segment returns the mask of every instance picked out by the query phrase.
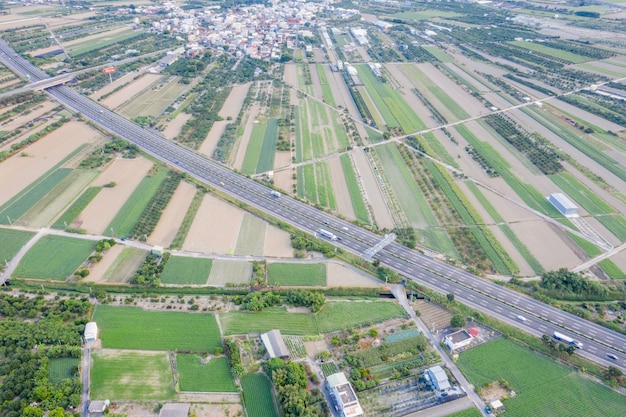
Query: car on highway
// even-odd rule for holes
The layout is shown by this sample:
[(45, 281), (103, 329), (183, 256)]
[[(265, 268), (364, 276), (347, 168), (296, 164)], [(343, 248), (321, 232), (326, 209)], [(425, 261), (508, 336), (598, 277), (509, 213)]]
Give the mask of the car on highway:
[(609, 359), (616, 360), (618, 359), (617, 356), (611, 353), (607, 354), (607, 356)]
[(517, 315), (517, 319), (522, 322), (526, 322), (527, 320), (524, 316), (520, 315)]

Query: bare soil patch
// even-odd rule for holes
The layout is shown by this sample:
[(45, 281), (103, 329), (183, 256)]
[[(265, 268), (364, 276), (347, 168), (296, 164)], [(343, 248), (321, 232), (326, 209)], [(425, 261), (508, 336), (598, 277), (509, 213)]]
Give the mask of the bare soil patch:
[(148, 173), (154, 164), (146, 159), (140, 157), (135, 159), (117, 159), (113, 161), (102, 175), (94, 181), (93, 186), (101, 186), (115, 181), (115, 186), (110, 188), (104, 187), (72, 224), (72, 227), (81, 228), (91, 233), (98, 234), (103, 233), (114, 217), (135, 189), (140, 182)]
[(294, 181), (292, 177), (292, 169), (285, 168), (291, 166), (291, 152), (284, 151), (282, 152), (275, 152), (274, 167), (275, 170), (280, 169), (279, 171), (274, 171), (273, 177), (274, 185), (279, 188), (290, 194), (292, 193)]
[(268, 225), (266, 231), (264, 251), (263, 255), (269, 257), (274, 257), (291, 258), (294, 254), (289, 233), (271, 225)]
[(183, 112), (179, 114), (172, 120), (167, 123), (167, 125), (163, 131), (164, 136), (169, 139), (173, 139), (179, 134), (181, 129), (186, 122), (192, 118), (192, 115)]
[(252, 83), (247, 83), (234, 86), (229, 94), (229, 95), (224, 103), (222, 108), (218, 114), (223, 118), (231, 117), (233, 119), (237, 118), (241, 110), (249, 89)]
[(22, 157), (19, 153), (4, 161), (0, 166), (0, 206), (50, 169), (82, 144), (96, 141), (99, 134), (86, 125), (78, 122), (69, 122), (24, 149), (29, 157)]
[(347, 183), (346, 183), (340, 159), (337, 155), (337, 157), (328, 158), (328, 163), (332, 187), (335, 197), (337, 211), (349, 219), (354, 219), (356, 218), (353, 207)]
[(243, 216), (243, 211), (211, 195), (206, 195), (197, 213), (183, 246), (184, 250), (195, 252), (222, 254), (233, 254), (235, 249)]
[(163, 76), (156, 74), (146, 73), (136, 80), (132, 81), (120, 90), (100, 101), (101, 104), (111, 109), (115, 109), (128, 102), (133, 98), (152, 85), (160, 81)]
[(364, 151), (360, 149), (356, 149), (351, 154), (355, 162), (357, 178), (362, 182), (364, 191), (364, 198), (370, 206), (377, 225), (381, 228), (386, 228), (393, 229), (395, 226), (392, 216), (385, 203), (385, 197), (379, 188), (377, 178)]
[(439, 330), (448, 327), (453, 316), (453, 313), (440, 306), (425, 300), (421, 299), (411, 303), (412, 307), (420, 312), (420, 319), (431, 329)]
[(328, 345), (326, 344), (325, 340), (320, 340), (316, 341), (305, 341), (304, 344), (306, 352), (308, 357), (314, 358), (321, 352), (325, 351), (329, 351)]
[(158, 245), (164, 247), (168, 247), (176, 235), (190, 204), (196, 193), (196, 187), (186, 182), (182, 181), (177, 188), (162, 215), (153, 232), (148, 239), (148, 243), (152, 245)]
[(499, 382), (495, 381), (485, 387), (480, 388), (480, 395), (483, 400), (488, 403), (498, 400), (508, 395), (506, 388), (502, 387)]
[(569, 269), (574, 267), (581, 263), (581, 259), (572, 251), (564, 241), (562, 237), (558, 234), (542, 220), (537, 220), (533, 222), (529, 222), (510, 224), (511, 228), (546, 270), (556, 270), (564, 267)]
[(82, 281), (87, 282), (99, 282), (103, 281), (103, 276), (106, 272), (112, 265), (120, 254), (121, 254), (125, 247), (124, 245), (115, 245), (104, 253), (101, 261), (97, 263), (90, 269), (90, 274)]
[(329, 262), (326, 264), (327, 276), (327, 287), (370, 287), (374, 288), (383, 286), (383, 282), (375, 278), (370, 275), (344, 264), (335, 262)]
[(28, 114), (22, 114), (18, 116), (10, 118), (2, 124), (2, 130), (11, 131), (19, 128), (23, 128), (25, 124), (36, 119), (37, 118), (42, 116), (46, 113), (49, 112), (57, 106), (57, 104), (50, 101), (46, 101), (32, 108)]
[(226, 127), (230, 122), (225, 120), (214, 122), (205, 139), (202, 143), (199, 148), (199, 152), (207, 156), (211, 157), (216, 147), (219, 140), (223, 134)]

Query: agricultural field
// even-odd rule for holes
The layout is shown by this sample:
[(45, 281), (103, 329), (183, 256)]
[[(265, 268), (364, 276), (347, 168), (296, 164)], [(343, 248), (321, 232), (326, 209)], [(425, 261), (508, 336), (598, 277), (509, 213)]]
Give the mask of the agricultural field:
[(172, 372), (166, 352), (138, 352), (101, 349), (92, 351), (92, 359), (90, 393), (90, 399), (108, 399), (112, 401), (141, 401), (174, 399), (174, 393)]
[(272, 389), (272, 385), (268, 377), (262, 373), (246, 374), (241, 380), (243, 391), (243, 400), (246, 411), (247, 417), (280, 417), (277, 409), (277, 405), (275, 401)]
[(326, 286), (326, 265), (323, 263), (313, 264), (291, 263), (269, 263), (267, 270), (268, 281), (270, 285), (283, 286)]
[(89, 187), (75, 200), (53, 224), (51, 228), (60, 229), (64, 229), (68, 227), (97, 195), (101, 191), (102, 187)]
[(51, 383), (55, 384), (59, 383), (65, 379), (72, 378), (79, 375), (80, 362), (80, 358), (50, 358), (48, 365), (48, 377)]
[[(501, 379), (507, 380), (511, 390), (516, 391), (516, 397), (503, 400), (507, 416), (551, 416), (558, 417), (568, 415), (604, 416), (622, 416), (624, 409), (624, 396), (579, 374), (574, 370), (530, 351), (505, 339), (499, 338), (467, 351), (461, 353), (458, 362), (459, 367), (471, 383), (477, 387), (481, 387)], [(513, 362), (510, 358), (517, 358)]]
[(14, 277), (62, 281), (68, 279), (78, 268), (92, 253), (95, 249), (96, 245), (96, 241), (90, 240), (51, 235), (47, 235), (38, 240), (22, 259), (13, 274)]
[(176, 365), (179, 376), (180, 386), (180, 391), (199, 392), (237, 392), (237, 388), (234, 383), (226, 357), (218, 357), (210, 358), (206, 364), (199, 356), (187, 354), (176, 354)]
[(0, 246), (0, 261), (4, 266), (4, 263), (10, 261), (19, 251), (35, 234), (31, 232), (11, 229), (0, 228), (0, 241), (3, 243)]
[(167, 262), (160, 279), (163, 284), (183, 284), (206, 285), (211, 269), (213, 260), (205, 258), (197, 258), (177, 256), (171, 256)]
[(208, 279), (208, 285), (213, 286), (224, 286), (228, 284), (247, 285), (250, 281), (252, 273), (252, 264), (246, 261), (232, 260), (226, 260), (216, 259), (213, 262)]
[(187, 86), (179, 82), (180, 77), (168, 77), (170, 78), (160, 80), (159, 84), (152, 88), (141, 93), (122, 106), (118, 109), (120, 113), (130, 118), (141, 116), (155, 118), (161, 114), (178, 96), (184, 92)]
[(242, 169), (243, 174), (252, 174), (270, 171), (273, 169), (276, 143), (278, 136), (278, 119), (271, 118), (260, 122), (253, 126), (251, 134), (244, 158)]
[(475, 408), (473, 406), (472, 408), (446, 416), (447, 417), (481, 417), (482, 413)]
[(129, 281), (133, 276), (135, 272), (139, 267), (147, 255), (147, 251), (141, 249), (129, 247), (117, 246), (109, 250), (111, 252), (116, 251), (116, 247), (121, 252), (106, 265), (102, 263), (111, 255), (107, 253), (104, 260), (98, 263), (88, 278), (90, 280), (95, 277), (95, 269), (105, 265), (106, 269), (102, 273), (100, 280), (104, 282), (115, 283), (121, 283)]
[(119, 307), (103, 305), (98, 305), (94, 310), (92, 320), (97, 322), (100, 330), (100, 336), (104, 348), (154, 350), (182, 350), (200, 352), (212, 352), (217, 348), (222, 346), (218, 327), (213, 315), (176, 312), (162, 312), (148, 311), (133, 307)]
[(234, 252), (237, 255), (246, 255), (259, 256), (263, 255), (266, 241), (267, 223), (264, 221), (248, 213), (244, 213), (237, 239), (237, 243)]

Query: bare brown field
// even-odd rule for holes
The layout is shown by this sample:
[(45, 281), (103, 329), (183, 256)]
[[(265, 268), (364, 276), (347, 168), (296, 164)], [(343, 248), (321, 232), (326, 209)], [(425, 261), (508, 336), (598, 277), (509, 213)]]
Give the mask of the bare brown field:
[(3, 204), (62, 160), (69, 154), (83, 144), (93, 142), (101, 136), (85, 124), (77, 122), (69, 122), (34, 143), (23, 150), (29, 157), (24, 157), (19, 154), (14, 155), (3, 162), (0, 166), (0, 205)]
[(93, 100), (99, 101), (102, 96), (106, 94), (110, 93), (117, 88), (129, 83), (132, 82), (135, 77), (140, 77), (135, 72), (130, 72), (116, 79), (111, 83), (106, 84), (106, 85), (89, 96)]
[(376, 176), (369, 162), (365, 153), (362, 149), (355, 149), (351, 154), (356, 166), (356, 174), (362, 183), (364, 190), (364, 199), (370, 206), (375, 220), (379, 228), (386, 228), (393, 229), (395, 225), (393, 218), (385, 203), (385, 197), (380, 190)]
[(289, 233), (271, 225), (267, 225), (263, 255), (269, 257), (292, 258), (294, 254)]
[(153, 84), (150, 89), (146, 89), (119, 107), (118, 111), (130, 118), (138, 116), (144, 116), (157, 117), (183, 93), (188, 87), (187, 85), (180, 83), (180, 77), (176, 76), (170, 76), (160, 80), (157, 84)]
[[(240, 403), (234, 403), (237, 401), (229, 401), (226, 399), (230, 396), (218, 394), (202, 394), (202, 396), (197, 399), (203, 400), (204, 396), (210, 395), (216, 398), (209, 404), (198, 402), (191, 403), (191, 412), (197, 416), (195, 417), (224, 417), (241, 415), (245, 415), (243, 407)], [(239, 396), (235, 397), (240, 401)]]
[(361, 271), (360, 271), (341, 263), (331, 261), (326, 263), (327, 277), (327, 286), (330, 287), (373, 287), (371, 288), (381, 287), (385, 284), (381, 281)]
[(164, 247), (168, 247), (176, 235), (188, 209), (188, 208), (196, 193), (196, 187), (186, 182), (182, 181), (177, 188), (162, 215), (153, 232), (148, 239), (148, 243), (152, 245), (156, 245)]
[(225, 119), (231, 117), (233, 120), (237, 118), (242, 108), (244, 102), (249, 90), (252, 83), (247, 83), (243, 84), (236, 85), (232, 88), (218, 115)]
[(356, 219), (348, 188), (339, 156), (328, 158), (328, 163), (332, 188), (333, 192), (334, 192), (337, 211), (348, 218), (352, 220)]
[(143, 76), (131, 82), (120, 90), (100, 101), (101, 104), (111, 109), (115, 109), (132, 100), (136, 96), (152, 85), (155, 84), (161, 80), (162, 76), (158, 74), (145, 73)]
[(72, 227), (80, 228), (95, 234), (102, 234), (110, 223), (116, 214), (133, 192), (137, 186), (152, 168), (153, 163), (144, 158), (141, 157), (133, 159), (115, 159), (93, 184), (95, 186), (101, 186), (115, 181), (115, 186), (111, 188), (104, 187), (72, 224)]
[(167, 125), (163, 131), (164, 136), (169, 139), (173, 139), (179, 134), (181, 129), (186, 122), (192, 118), (192, 115), (183, 112), (178, 114), (175, 118), (167, 123)]
[(9, 131), (17, 129), (50, 111), (55, 108), (58, 104), (50, 101), (46, 101), (36, 106), (27, 114), (22, 114), (16, 117), (12, 117), (2, 124), (1, 130), (5, 130)]
[(547, 224), (541, 220), (537, 220), (533, 222), (515, 223), (510, 225), (514, 232), (546, 270), (556, 270), (560, 268), (572, 268), (581, 263), (581, 260)]
[(214, 122), (205, 139), (202, 143), (199, 148), (199, 152), (207, 156), (211, 157), (216, 147), (219, 140), (223, 134), (226, 127), (230, 122), (225, 120)]
[(232, 254), (235, 250), (240, 227), (243, 217), (243, 211), (211, 195), (207, 194), (204, 198), (198, 211), (183, 245), (183, 250), (194, 252), (222, 254)]
[(55, 120), (51, 118), (47, 119), (41, 123), (37, 123), (33, 122), (33, 126), (31, 127), (23, 126), (22, 133), (10, 139), (5, 141), (0, 147), (0, 151), (6, 151), (10, 153), (11, 147), (14, 143), (18, 143), (25, 139), (32, 134), (36, 132), (44, 129), (55, 121)]
[(120, 254), (121, 254), (125, 247), (124, 245), (115, 245), (107, 250), (103, 257), (101, 261), (97, 263), (90, 269), (90, 273), (87, 277), (82, 280), (85, 282), (103, 282), (103, 277), (106, 272), (113, 264)]
[[(292, 169), (282, 169), (279, 171), (274, 171), (273, 177), (274, 185), (279, 188), (285, 191), (286, 193), (291, 194), (294, 181), (292, 177)], [(291, 152), (286, 151), (282, 152), (277, 151), (275, 154), (274, 165), (274, 169), (277, 169), (291, 166)]]

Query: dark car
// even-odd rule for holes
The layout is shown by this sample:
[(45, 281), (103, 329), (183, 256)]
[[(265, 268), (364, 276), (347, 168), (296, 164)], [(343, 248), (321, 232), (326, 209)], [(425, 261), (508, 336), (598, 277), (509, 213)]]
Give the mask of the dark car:
[(611, 353), (607, 354), (607, 356), (609, 359), (616, 360), (618, 359), (617, 356)]

